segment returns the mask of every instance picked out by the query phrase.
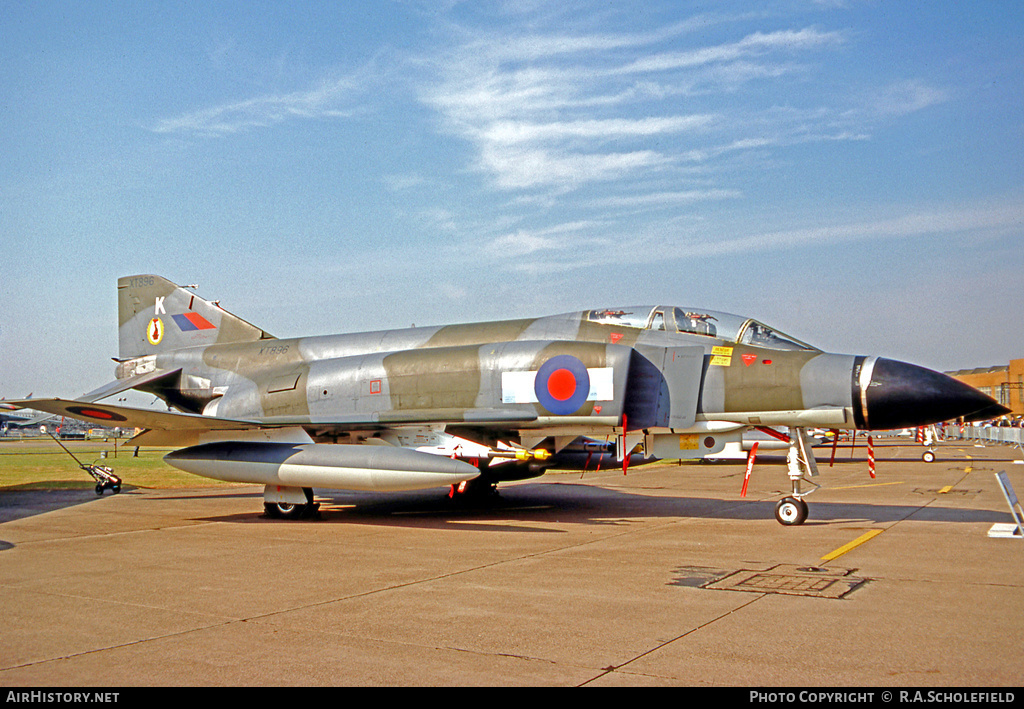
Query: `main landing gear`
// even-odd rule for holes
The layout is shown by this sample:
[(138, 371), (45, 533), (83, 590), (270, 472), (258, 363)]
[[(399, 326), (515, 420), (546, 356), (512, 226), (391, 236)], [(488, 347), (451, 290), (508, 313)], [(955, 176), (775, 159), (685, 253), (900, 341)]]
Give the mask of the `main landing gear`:
[(476, 479), (467, 481), (451, 486), (448, 496), (454, 502), (466, 504), (477, 504), (489, 502), (498, 498), (497, 484), (488, 480)]
[(267, 516), (276, 519), (287, 519), (294, 520), (306, 518), (316, 518), (319, 514), (319, 503), (315, 503), (312, 488), (291, 488), (267, 485), (264, 494), (265, 499), (264, 506)]

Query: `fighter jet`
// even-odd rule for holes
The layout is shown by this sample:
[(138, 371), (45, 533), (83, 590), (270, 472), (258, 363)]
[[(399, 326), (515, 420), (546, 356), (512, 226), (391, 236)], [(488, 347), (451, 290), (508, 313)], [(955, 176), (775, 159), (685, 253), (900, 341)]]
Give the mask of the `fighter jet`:
[[(808, 513), (805, 484), (817, 473), (807, 428), (875, 430), (922, 426), (959, 417), (989, 418), (1006, 412), (994, 399), (943, 374), (903, 362), (872, 356), (827, 353), (751, 318), (695, 308), (650, 305), (605, 308), (527, 319), (323, 336), (280, 339), (158, 275), (136, 275), (118, 280), (119, 352), (114, 381), (78, 399), (35, 399), (11, 403), (100, 424), (144, 429), (130, 444), (177, 447), (164, 459), (176, 468), (215, 479), (264, 485), (264, 505), (269, 516), (299, 518), (316, 510), (313, 488), (392, 491), (446, 487), (466, 493), (493, 490), (498, 482), (539, 476), (570, 452), (597, 443), (624, 465), (631, 459), (701, 459), (740, 441), (745, 430), (786, 430), (788, 471), (793, 491), (777, 505), (776, 518), (784, 525), (802, 524)], [(130, 389), (151, 393), (168, 403), (168, 412), (95, 402)]]

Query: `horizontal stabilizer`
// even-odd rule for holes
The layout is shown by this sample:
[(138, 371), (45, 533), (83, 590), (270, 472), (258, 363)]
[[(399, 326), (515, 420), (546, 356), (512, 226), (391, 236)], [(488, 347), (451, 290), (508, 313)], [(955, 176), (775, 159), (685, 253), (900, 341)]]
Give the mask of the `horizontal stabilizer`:
[(155, 370), (147, 373), (116, 380), (83, 395), (76, 400), (91, 403), (128, 390), (140, 387), (181, 372), (180, 368), (173, 370)]

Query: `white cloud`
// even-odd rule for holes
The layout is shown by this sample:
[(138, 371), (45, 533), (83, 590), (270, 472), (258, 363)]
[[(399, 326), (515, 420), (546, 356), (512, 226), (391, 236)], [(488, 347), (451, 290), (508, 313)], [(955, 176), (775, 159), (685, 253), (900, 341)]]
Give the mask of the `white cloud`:
[(595, 207), (614, 208), (628, 208), (645, 207), (652, 208), (684, 205), (704, 201), (732, 199), (742, 198), (742, 192), (738, 190), (726, 189), (696, 189), (683, 191), (667, 192), (647, 192), (640, 194), (624, 196), (610, 196), (594, 200), (590, 203)]
[(683, 69), (692, 69), (703, 65), (729, 62), (774, 51), (795, 51), (842, 43), (843, 37), (839, 32), (820, 32), (811, 28), (800, 30), (790, 30), (767, 33), (756, 32), (736, 42), (679, 52), (665, 52), (639, 59), (616, 70), (616, 73), (628, 74), (660, 72)]
[(878, 241), (911, 239), (938, 236), (963, 235), (974, 239), (989, 235), (1024, 234), (1024, 204), (1011, 200), (1000, 204), (970, 204), (945, 209), (917, 210), (894, 217), (881, 217), (871, 220), (852, 223), (838, 223), (810, 228), (758, 232), (722, 239), (688, 236), (676, 239), (672, 252), (676, 258), (692, 257), (694, 245), (700, 245), (700, 253), (708, 257), (741, 253), (745, 254), (813, 246), (828, 248), (845, 243), (870, 240)]
[[(545, 227), (522, 228), (487, 239), (479, 249), (480, 259), (503, 259), (506, 268), (521, 272), (546, 273), (585, 268), (619, 267), (626, 259), (631, 265), (692, 263), (696, 260), (741, 255), (745, 258), (756, 258), (758, 254), (788, 252), (812, 249), (827, 252), (847, 244), (869, 242), (874, 250), (909, 239), (962, 238), (977, 244), (979, 239), (1024, 234), (1024, 204), (1011, 197), (1001, 202), (957, 205), (949, 208), (921, 209), (895, 216), (879, 216), (855, 222), (838, 221), (814, 227), (770, 231), (748, 228), (724, 239), (699, 219), (687, 224), (674, 226), (671, 219), (651, 223), (633, 233), (623, 233), (614, 219), (571, 222)], [(605, 198), (596, 206), (607, 208), (648, 208), (667, 203), (733, 198), (729, 192), (695, 191), (691, 193), (643, 194), (635, 197)]]
[(509, 148), (496, 144), (481, 145), (480, 165), (483, 170), (494, 175), (495, 186), (506, 190), (529, 189), (544, 187), (571, 190), (584, 183), (622, 178), (626, 174), (647, 168), (653, 169), (666, 164), (668, 159), (654, 151), (642, 151), (600, 154), (565, 151), (560, 152), (541, 149)]
[[(682, 51), (662, 48), (678, 43), (680, 36), (713, 21), (702, 17), (644, 33), (542, 34), (499, 38), (481, 32), (436, 60), (437, 82), (421, 91), (421, 100), (439, 113), (445, 129), (471, 143), (476, 153), (475, 168), (488, 177), (491, 187), (504, 191), (548, 190), (564, 196), (586, 186), (706, 160), (726, 153), (797, 142), (795, 125), (775, 122), (767, 128), (753, 126), (748, 109), (733, 99), (695, 102), (687, 98), (698, 89), (709, 96), (731, 94), (743, 81), (772, 81), (798, 69), (785, 56), (842, 45), (844, 34), (811, 28), (748, 33), (739, 40)], [(830, 127), (808, 135), (829, 136), (834, 140), (859, 132)], [(702, 110), (686, 110), (699, 104)]]
[(554, 257), (556, 261), (547, 261), (556, 264), (559, 258), (577, 258), (582, 250), (603, 250), (608, 244), (608, 240), (600, 234), (609, 226), (599, 221), (581, 221), (555, 224), (541, 228), (522, 228), (496, 236), (485, 243), (482, 249), (485, 253), (507, 259), (510, 254), (515, 254), (517, 258), (510, 261), (511, 267), (521, 269), (531, 263), (530, 258), (539, 252), (544, 252), (547, 259)]
[(560, 248), (559, 241), (552, 237), (520, 230), (515, 232), (498, 237), (491, 241), (488, 247), (495, 255), (504, 256), (510, 253), (514, 253), (520, 256), (529, 255), (537, 251), (556, 250)]
[(295, 118), (309, 119), (331, 117), (350, 117), (355, 110), (352, 102), (353, 96), (360, 86), (354, 77), (348, 77), (325, 80), (305, 90), (265, 96), (224, 104), (158, 121), (151, 129), (157, 133), (187, 133), (214, 136), (234, 133), (251, 128), (267, 127)]
[(413, 173), (407, 173), (405, 174), (392, 174), (383, 176), (383, 180), (389, 189), (395, 192), (400, 192), (422, 186), (426, 181), (421, 175)]
[(871, 110), (875, 115), (886, 116), (899, 116), (920, 110), (943, 102), (948, 99), (948, 93), (944, 90), (929, 86), (918, 80), (907, 80), (891, 84), (870, 98)]
[(622, 118), (598, 120), (594, 119), (543, 123), (516, 121), (498, 121), (486, 127), (482, 139), (494, 143), (510, 144), (575, 139), (584, 139), (592, 141), (604, 141), (625, 138), (647, 137), (698, 129), (708, 126), (714, 117), (709, 115), (674, 116), (633, 119)]

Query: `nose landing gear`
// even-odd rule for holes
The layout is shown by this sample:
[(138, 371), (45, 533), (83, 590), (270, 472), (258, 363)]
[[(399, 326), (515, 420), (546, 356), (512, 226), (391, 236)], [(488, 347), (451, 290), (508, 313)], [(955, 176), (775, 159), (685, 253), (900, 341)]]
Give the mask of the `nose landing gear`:
[(788, 526), (804, 524), (808, 516), (808, 505), (802, 498), (814, 490), (803, 492), (801, 488), (801, 481), (806, 481), (816, 488), (820, 487), (807, 478), (818, 476), (817, 466), (805, 428), (793, 428), (790, 432), (787, 458), (788, 474), (792, 484), (792, 494), (782, 499), (776, 506), (775, 515), (779, 523)]

